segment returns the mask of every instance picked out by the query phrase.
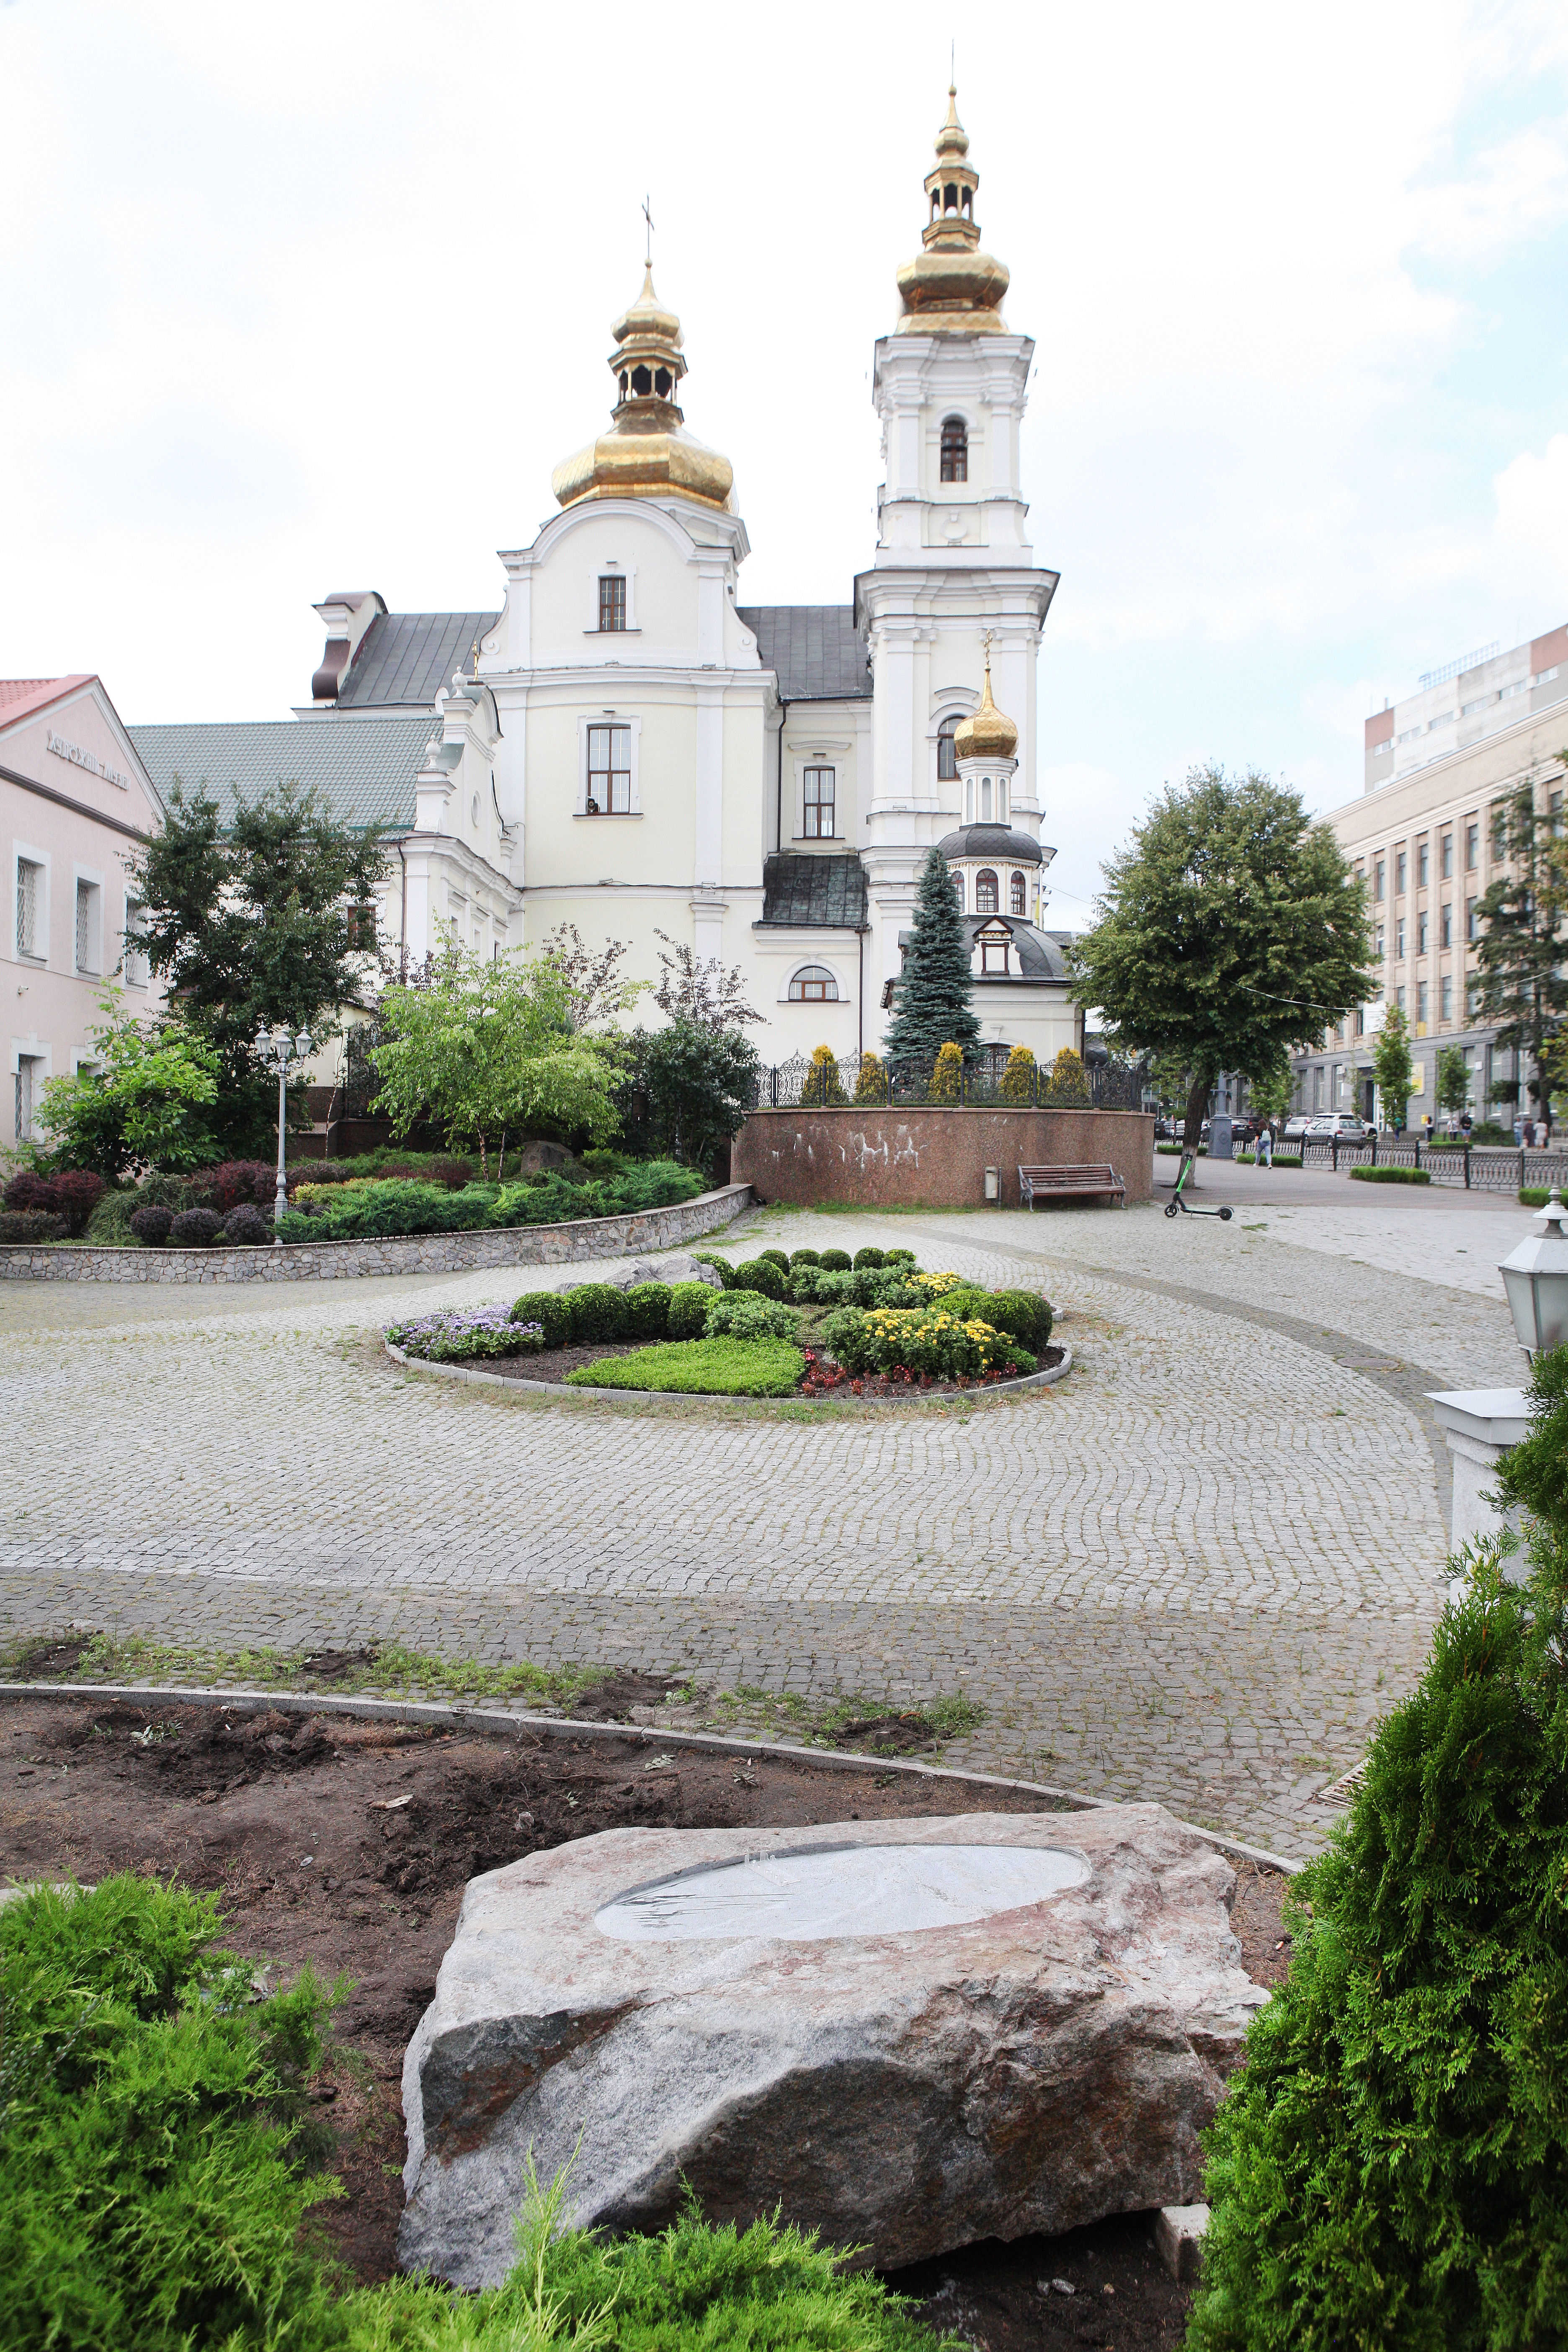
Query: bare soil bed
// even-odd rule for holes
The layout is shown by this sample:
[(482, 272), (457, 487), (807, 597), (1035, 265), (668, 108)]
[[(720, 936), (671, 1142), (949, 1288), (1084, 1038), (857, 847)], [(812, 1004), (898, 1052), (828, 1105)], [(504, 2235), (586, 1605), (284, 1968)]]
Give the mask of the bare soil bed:
[[(430, 1997), (468, 1876), (610, 1826), (804, 1826), (833, 1820), (1058, 1811), (1050, 1798), (894, 1771), (831, 1769), (770, 1753), (651, 1748), (647, 1741), (454, 1730), (332, 1715), (302, 1716), (256, 1704), (142, 1706), (112, 1698), (17, 1698), (0, 1707), (0, 1877), (96, 1880), (120, 1870), (154, 1872), (219, 1896), (230, 1944), (286, 1980), (308, 1962), (327, 1983), (343, 1982), (332, 2053), (315, 2091), (334, 2136), (345, 2197), (317, 2210), (340, 2255), (366, 2284), (393, 2270), (405, 2147), (399, 2089), (404, 2048)], [(931, 2321), (995, 2352), (1072, 2343), (1148, 2352), (1179, 2343), (1188, 2295), (1167, 2280), (1152, 2253), (1152, 2217), (1131, 2215), (1058, 2238), (981, 2244), (901, 2275), (896, 2283), (929, 2306)], [(1288, 1963), (1278, 1874), (1242, 1864), (1232, 1916), (1247, 1967), (1260, 1982), (1276, 1983)], [(592, 1693), (595, 1712), (621, 1710), (666, 1681), (628, 1671)]]

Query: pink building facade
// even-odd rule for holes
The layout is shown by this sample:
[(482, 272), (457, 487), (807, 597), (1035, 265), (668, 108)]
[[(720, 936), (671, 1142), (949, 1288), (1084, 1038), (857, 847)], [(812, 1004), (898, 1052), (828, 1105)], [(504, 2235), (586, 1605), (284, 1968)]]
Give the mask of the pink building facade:
[(79, 675), (50, 679), (0, 680), (0, 855), (5, 860), (7, 919), (0, 935), (0, 1052), (4, 1052), (4, 1094), (0, 1097), (0, 1150), (36, 1139), (44, 1082), (92, 1065), (91, 1034), (106, 983), (121, 986), (130, 1010), (151, 1010), (163, 997), (135, 944), (137, 907), (125, 857), (163, 822), (163, 804), (100, 679)]

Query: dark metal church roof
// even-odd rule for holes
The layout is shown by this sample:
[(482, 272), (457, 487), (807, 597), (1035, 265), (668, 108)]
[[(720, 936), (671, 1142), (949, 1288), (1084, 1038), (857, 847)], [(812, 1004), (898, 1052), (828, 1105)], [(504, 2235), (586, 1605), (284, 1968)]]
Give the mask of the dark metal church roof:
[(472, 644), (495, 625), (500, 614), (489, 612), (377, 614), (366, 631), (335, 699), (339, 710), (410, 707), (428, 711), (457, 669), (469, 671)]
[(855, 625), (854, 607), (835, 605), (737, 607), (738, 617), (757, 637), (762, 666), (777, 673), (779, 697), (785, 702), (870, 698), (872, 688), (866, 639)]
[(757, 928), (771, 926), (812, 929), (862, 929), (867, 921), (867, 884), (864, 867), (857, 853), (821, 856), (776, 853), (765, 858), (763, 866), (763, 910)]

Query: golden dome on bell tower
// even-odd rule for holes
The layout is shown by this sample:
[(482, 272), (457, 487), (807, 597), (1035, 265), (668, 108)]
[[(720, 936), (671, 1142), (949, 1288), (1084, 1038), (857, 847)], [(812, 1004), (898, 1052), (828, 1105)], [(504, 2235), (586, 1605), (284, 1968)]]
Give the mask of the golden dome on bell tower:
[(1016, 760), (1019, 730), (1012, 719), (999, 710), (992, 697), (989, 647), (987, 642), (982, 699), (975, 711), (958, 723), (953, 734), (954, 757), (958, 762), (977, 758), (998, 762)]
[(969, 139), (956, 114), (956, 87), (952, 85), (947, 117), (935, 140), (936, 165), (924, 180), (931, 215), (922, 234), (922, 253), (901, 266), (896, 276), (904, 310), (895, 331), (903, 334), (1008, 332), (1000, 307), (1010, 279), (1006, 266), (979, 249), (979, 229), (973, 214), (979, 173), (968, 163)]
[(675, 497), (728, 510), (734, 472), (728, 459), (685, 433), (683, 413), (673, 396), (687, 370), (679, 320), (657, 296), (648, 262), (641, 294), (611, 328), (616, 348), (607, 358), (619, 391), (610, 429), (556, 468), (552, 480), (552, 492), (563, 508), (591, 498)]

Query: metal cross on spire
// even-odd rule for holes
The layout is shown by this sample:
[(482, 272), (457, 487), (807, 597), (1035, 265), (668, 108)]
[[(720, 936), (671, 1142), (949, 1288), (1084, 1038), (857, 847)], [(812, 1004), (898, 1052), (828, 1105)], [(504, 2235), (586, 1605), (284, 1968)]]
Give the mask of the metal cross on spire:
[(651, 268), (651, 242), (654, 225), (652, 221), (650, 205), (650, 194), (645, 194), (645, 201), (641, 209), (647, 225), (647, 233), (645, 264), (647, 268)]

